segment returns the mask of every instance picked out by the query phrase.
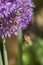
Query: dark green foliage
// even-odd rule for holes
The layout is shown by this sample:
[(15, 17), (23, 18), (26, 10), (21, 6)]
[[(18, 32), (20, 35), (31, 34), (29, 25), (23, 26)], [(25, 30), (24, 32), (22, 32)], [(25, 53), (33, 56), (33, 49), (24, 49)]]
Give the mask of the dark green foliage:
[(43, 39), (41, 38), (37, 38), (33, 43), (33, 45), (31, 46), (25, 42), (24, 44), (23, 55), (22, 54), (23, 65), (43, 65)]
[(43, 0), (33, 0), (33, 1), (35, 5), (35, 10), (34, 8), (36, 14), (37, 11), (38, 12), (42, 7), (43, 9)]

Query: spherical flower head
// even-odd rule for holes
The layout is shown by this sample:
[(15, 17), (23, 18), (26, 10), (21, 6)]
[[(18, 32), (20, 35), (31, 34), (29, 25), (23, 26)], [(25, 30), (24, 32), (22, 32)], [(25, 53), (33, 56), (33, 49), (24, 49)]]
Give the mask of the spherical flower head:
[(28, 25), (31, 21), (32, 19), (33, 13), (33, 9), (34, 5), (32, 1), (30, 0), (0, 0), (0, 37), (2, 37), (3, 38), (8, 36), (9, 38), (11, 35), (12, 34), (18, 35), (18, 31), (19, 29), (23, 29), (24, 30)]

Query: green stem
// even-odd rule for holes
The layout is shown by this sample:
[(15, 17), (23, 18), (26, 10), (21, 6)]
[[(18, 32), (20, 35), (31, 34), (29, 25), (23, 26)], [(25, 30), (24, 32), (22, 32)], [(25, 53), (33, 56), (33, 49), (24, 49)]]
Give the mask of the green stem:
[[(2, 64), (5, 65), (4, 63), (4, 59), (3, 50), (3, 42), (1, 36), (0, 39), (0, 61), (1, 59), (0, 63)], [(1, 63), (1, 62), (2, 62), (3, 63)]]
[(23, 39), (22, 30), (17, 31), (19, 32), (19, 34), (17, 38), (18, 42), (18, 65), (22, 65), (22, 47)]
[(7, 54), (6, 43), (6, 39), (4, 37), (3, 42), (3, 47), (4, 59), (5, 65), (8, 65), (8, 59)]
[(1, 53), (0, 51), (0, 65), (3, 65)]

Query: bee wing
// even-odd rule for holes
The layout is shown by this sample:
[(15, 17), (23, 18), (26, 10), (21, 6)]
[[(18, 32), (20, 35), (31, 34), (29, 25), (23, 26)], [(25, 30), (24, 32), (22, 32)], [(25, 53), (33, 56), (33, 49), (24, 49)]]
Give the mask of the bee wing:
[(24, 35), (24, 38), (27, 43), (31, 45), (32, 45), (32, 41), (30, 37), (26, 35)]

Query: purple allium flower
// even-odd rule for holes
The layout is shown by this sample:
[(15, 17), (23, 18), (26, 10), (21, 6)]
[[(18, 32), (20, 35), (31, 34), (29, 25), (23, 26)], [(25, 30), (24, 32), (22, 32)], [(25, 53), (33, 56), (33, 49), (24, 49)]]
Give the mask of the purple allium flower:
[(25, 29), (28, 25), (32, 19), (33, 13), (33, 9), (34, 5), (32, 1), (30, 0), (0, 0), (0, 36), (3, 38), (8, 36), (9, 38), (11, 35), (12, 34), (18, 35), (18, 29)]

